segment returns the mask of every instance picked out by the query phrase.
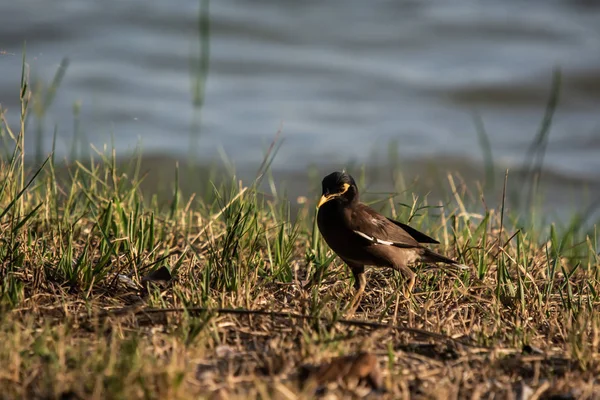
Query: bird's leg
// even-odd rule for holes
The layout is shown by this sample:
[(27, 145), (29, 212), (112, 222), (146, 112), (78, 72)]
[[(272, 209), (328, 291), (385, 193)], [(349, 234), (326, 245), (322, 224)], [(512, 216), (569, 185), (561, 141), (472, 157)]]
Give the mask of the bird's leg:
[(366, 286), (366, 278), (364, 272), (364, 265), (352, 265), (348, 264), (350, 267), (354, 277), (355, 278), (354, 287), (356, 291), (349, 305), (349, 314), (354, 314), (359, 305)]
[(408, 282), (408, 285), (403, 292), (404, 296), (408, 299), (411, 297), (412, 291), (414, 287), (416, 279), (416, 275), (410, 268), (405, 265), (398, 264), (393, 266), (395, 270), (399, 271)]

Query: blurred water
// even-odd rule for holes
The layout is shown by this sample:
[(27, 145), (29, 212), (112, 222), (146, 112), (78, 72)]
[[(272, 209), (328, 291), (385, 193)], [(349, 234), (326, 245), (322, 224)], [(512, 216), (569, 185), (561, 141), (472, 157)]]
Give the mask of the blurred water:
[[(600, 7), (593, 1), (483, 1), (479, 0), (377, 1), (213, 0), (210, 4), (210, 71), (197, 148), (192, 149), (201, 160), (217, 157), (219, 147), (239, 166), (258, 163), (271, 139), (281, 126), (285, 142), (274, 164), (279, 169), (300, 170), (310, 163), (340, 165), (349, 160), (384, 163), (390, 141), (396, 141), (401, 160), (448, 160), (476, 166), (482, 156), (472, 118), (476, 110), (483, 118), (496, 160), (505, 167), (520, 163), (541, 122), (554, 67), (560, 67), (564, 73), (561, 100), (552, 129), (544, 166), (555, 175), (600, 182)], [(196, 133), (192, 100), (190, 60), (199, 47), (198, 23), (199, 1), (129, 0), (82, 1), (78, 0), (22, 0), (0, 2), (0, 101), (14, 119), (17, 111), (22, 45), (25, 40), (33, 77), (49, 82), (62, 58), (69, 57), (70, 65), (55, 102), (45, 120), (44, 150), (50, 150), (53, 127), (58, 126), (58, 156), (67, 155), (73, 135), (73, 102), (82, 102), (81, 126), (86, 136), (98, 146), (110, 142), (112, 134), (120, 154), (128, 154), (141, 138), (144, 152), (179, 157), (189, 155), (191, 135)], [(31, 135), (27, 143), (29, 152), (35, 148)]]

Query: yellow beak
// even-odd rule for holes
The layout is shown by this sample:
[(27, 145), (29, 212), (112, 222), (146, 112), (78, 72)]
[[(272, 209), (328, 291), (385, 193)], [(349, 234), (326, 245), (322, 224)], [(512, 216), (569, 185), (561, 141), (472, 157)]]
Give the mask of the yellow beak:
[(322, 195), (318, 203), (317, 208), (319, 208), (324, 204), (333, 198), (335, 196), (329, 195), (328, 196)]

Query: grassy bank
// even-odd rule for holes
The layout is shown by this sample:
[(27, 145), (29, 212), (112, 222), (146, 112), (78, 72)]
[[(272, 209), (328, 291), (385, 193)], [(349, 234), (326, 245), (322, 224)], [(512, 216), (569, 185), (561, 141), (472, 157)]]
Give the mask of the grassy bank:
[(144, 176), (137, 158), (129, 165), (118, 165), (113, 152), (94, 152), (88, 161), (67, 164), (67, 174), (57, 174), (58, 165), (51, 155), (36, 168), (27, 168), (23, 151), (30, 97), (25, 74), (22, 82), (20, 126), (11, 126), (3, 119), (2, 134), (5, 144), (0, 163), (0, 376), (1, 398), (118, 398), (310, 398), (327, 386), (329, 394), (349, 397), (369, 393), (368, 383), (356, 386), (350, 360), (340, 360), (341, 385), (326, 384), (323, 371), (312, 374), (304, 365), (320, 366), (335, 357), (365, 352), (374, 357), (376, 367), (366, 362), (361, 369), (377, 369), (388, 397), (450, 398), (454, 397), (547, 398), (556, 395), (590, 398), (598, 393), (600, 320), (597, 314), (600, 276), (596, 228), (575, 218), (563, 226), (537, 224), (535, 205), (526, 216), (505, 212), (503, 198), (482, 201), (477, 188), (463, 189), (453, 174), (443, 178), (451, 195), (445, 203), (431, 204), (398, 186), (399, 195), (379, 198), (373, 206), (428, 233), (442, 242), (437, 250), (471, 267), (457, 274), (418, 265), (417, 289), (410, 299), (401, 294), (402, 277), (390, 270), (370, 269), (362, 307), (352, 316), (343, 312), (353, 293), (351, 274), (320, 239), (314, 223), (316, 198), (301, 199), (292, 216), (288, 200), (259, 189), (269, 185), (269, 165), (276, 152), (269, 152), (254, 182), (240, 182), (235, 178), (191, 196), (182, 195), (176, 173), (172, 179), (172, 194), (166, 202), (141, 191)]

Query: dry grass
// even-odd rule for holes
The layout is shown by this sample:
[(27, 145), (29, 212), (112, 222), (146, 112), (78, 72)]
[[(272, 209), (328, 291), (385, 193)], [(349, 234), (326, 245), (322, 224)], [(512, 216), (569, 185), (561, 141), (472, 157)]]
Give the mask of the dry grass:
[[(28, 95), (25, 79), (21, 97), (24, 107), (20, 129), (13, 132), (4, 119), (2, 138), (14, 148), (0, 158), (0, 376), (1, 398), (113, 399), (159, 398), (311, 398), (319, 394), (328, 398), (379, 396), (391, 398), (600, 398), (597, 376), (600, 372), (598, 298), (600, 274), (596, 230), (575, 217), (567, 226), (545, 225), (513, 215), (472, 203), (450, 175), (453, 198), (435, 209), (414, 198), (408, 207), (399, 207), (402, 195), (377, 208), (428, 232), (442, 242), (438, 250), (470, 266), (470, 271), (452, 272), (418, 266), (417, 290), (409, 300), (401, 295), (402, 278), (391, 270), (370, 269), (366, 294), (355, 316), (343, 315), (353, 293), (351, 275), (320, 239), (314, 223), (314, 201), (302, 205), (298, 217), (292, 219), (286, 201), (260, 194), (258, 183), (246, 187), (236, 182), (184, 199), (175, 181), (172, 199), (166, 206), (142, 196), (136, 163), (120, 171), (113, 154), (99, 153), (86, 164), (70, 164), (68, 178), (57, 177), (53, 158), (37, 170), (27, 172), (22, 155)], [(334, 383), (313, 374), (300, 386), (304, 364), (319, 365), (335, 357), (365, 352), (375, 355), (386, 392), (373, 391), (342, 365)], [(141, 285), (143, 277), (166, 266), (174, 278), (164, 284)], [(261, 177), (269, 168), (270, 152), (261, 170)]]

